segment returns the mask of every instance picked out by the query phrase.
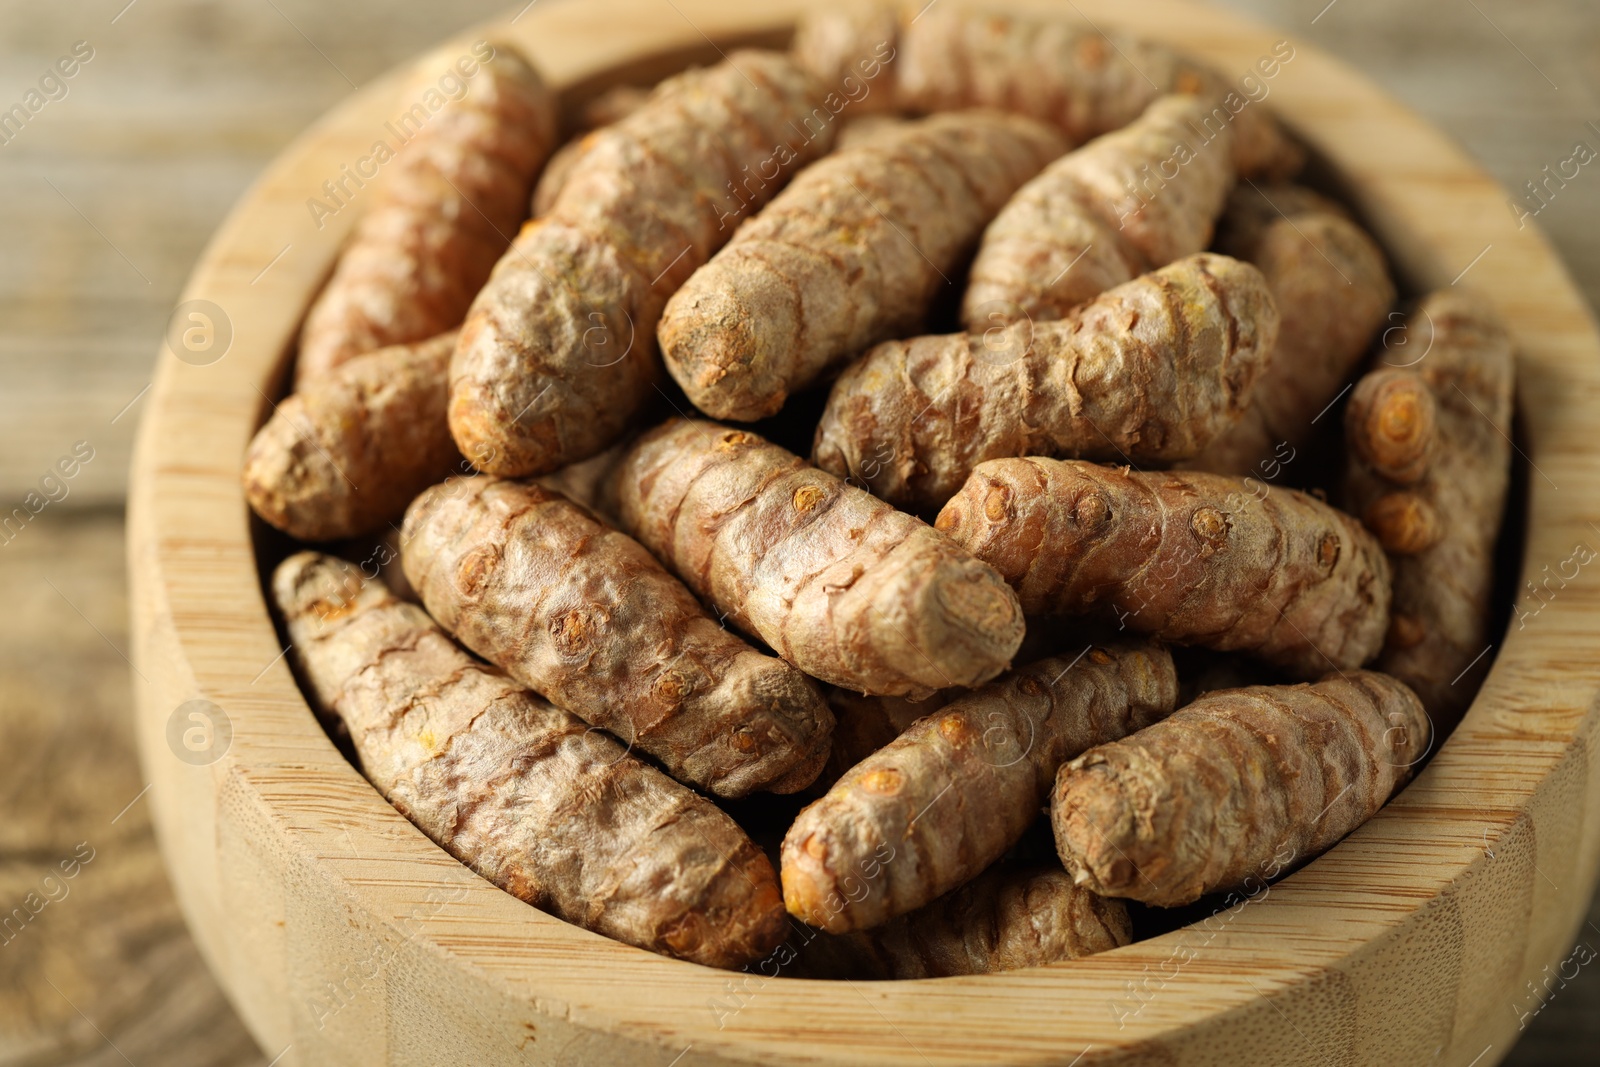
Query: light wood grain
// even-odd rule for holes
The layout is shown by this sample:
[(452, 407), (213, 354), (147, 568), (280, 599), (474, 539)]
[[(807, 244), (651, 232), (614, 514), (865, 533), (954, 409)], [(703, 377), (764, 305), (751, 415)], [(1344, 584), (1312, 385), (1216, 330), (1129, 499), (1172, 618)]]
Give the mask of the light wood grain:
[[(151, 682), (138, 690), (140, 749), (156, 787), (149, 797), (185, 911), (203, 949), (264, 1046), (289, 1048), (283, 1063), (355, 1062), (926, 1063), (1070, 1062), (1095, 1063), (1490, 1063), (1506, 1052), (1518, 1020), (1499, 999), (1566, 953), (1593, 885), (1600, 835), (1590, 754), (1600, 680), (1595, 587), (1574, 583), (1504, 644), (1479, 702), (1420, 779), (1365, 828), (1210, 934), (1182, 931), (1088, 960), (1037, 971), (933, 982), (856, 984), (756, 979), (734, 1000), (727, 975), (633, 950), (543, 916), (469, 875), (384, 804), (326, 740), (295, 689), (261, 601), (236, 467), (302, 309), (331, 260), (347, 218), (319, 233), (308, 225), (303, 198), (367, 140), (389, 107), (381, 84), (343, 104), (280, 158), (216, 236), (187, 291), (226, 307), (238, 337), (226, 360), (200, 368), (164, 356), (141, 435), (130, 514), (136, 660)], [(1519, 379), (1534, 477), (1526, 564), (1533, 572), (1595, 534), (1586, 524), (1600, 469), (1589, 425), (1600, 405), (1600, 339), (1553, 251), (1531, 230), (1517, 231), (1500, 191), (1452, 144), (1341, 65), (1303, 43), (1294, 70), (1274, 91), (1278, 110), (1336, 165), (1414, 285), (1445, 285), (1478, 257), (1471, 280), (1495, 294), (1523, 350)], [(777, 26), (797, 2), (755, 8), (725, 0), (593, 0), (531, 9), (512, 30), (558, 84), (570, 84), (643, 56)], [(1133, 24), (1238, 70), (1266, 51), (1278, 35), (1177, 1), (1102, 2), (1077, 5), (1105, 24)], [(164, 737), (171, 710), (198, 695), (222, 705), (236, 729), (227, 757), (202, 768), (175, 762)], [(251, 280), (287, 239), (296, 247), (264, 279)], [(345, 990), (330, 1013), (327, 986)], [(1172, 973), (1184, 945), (1196, 954)]]

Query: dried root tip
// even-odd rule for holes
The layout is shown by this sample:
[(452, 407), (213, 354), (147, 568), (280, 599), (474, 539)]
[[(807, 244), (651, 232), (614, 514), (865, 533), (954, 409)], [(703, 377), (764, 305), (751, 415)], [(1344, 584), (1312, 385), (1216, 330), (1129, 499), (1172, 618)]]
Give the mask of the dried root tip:
[(1398, 680), (1373, 672), (1360, 671), (1298, 686), (1262, 686), (1211, 693), (1136, 735), (1090, 750), (1060, 769), (1050, 810), (1060, 857), (1078, 885), (1093, 892), (1163, 906), (1179, 906), (1212, 892), (1239, 888), (1253, 895), (1281, 872), (1321, 853), (1377, 813), (1432, 745), (1431, 726), (1416, 695)]
[(320, 542), (366, 535), (400, 518), (414, 495), (458, 469), (469, 469), (452, 441), (445, 415), (447, 368), (456, 337), (453, 331), (417, 345), (394, 345), (358, 356), (301, 384), (299, 391), (282, 402), (252, 441), (244, 459), (243, 480), (250, 506), (265, 522), (303, 541)]
[(1133, 929), (1124, 903), (1082, 890), (1061, 867), (1029, 867), (1002, 861), (962, 887), (909, 914), (874, 929), (841, 935), (815, 934), (797, 947), (802, 976), (815, 978), (893, 980), (994, 973), (1081, 958), (1131, 943)]
[[(498, 41), (476, 45), (470, 58), (454, 50), (434, 53), (421, 61), (400, 96), (414, 121), (419, 112), (426, 121), (381, 173), (354, 236), (304, 321), (295, 371), (300, 386), (361, 353), (390, 345), (419, 342), (459, 325), (527, 210), (529, 185), (555, 145), (557, 123), (554, 93), (514, 47)], [(465, 82), (464, 95), (448, 101), (430, 118), (421, 101), (439, 98), (440, 78), (447, 74)], [(363, 183), (354, 172), (346, 170), (332, 181), (348, 191), (348, 182)]]
[(1355, 456), (1372, 468), (1375, 474), (1401, 485), (1415, 484), (1426, 474), (1438, 447), (1437, 407), (1433, 394), (1422, 375), (1411, 369), (1382, 368), (1366, 375), (1355, 385), (1345, 415), (1347, 441)]
[(1435, 509), (1426, 499), (1411, 491), (1394, 491), (1377, 498), (1368, 508), (1362, 517), (1363, 524), (1376, 535), (1386, 552), (1399, 556), (1411, 556), (1419, 554), (1437, 542), (1441, 534), (1439, 518)]
[(281, 563), (271, 585), (311, 702), (320, 713), (343, 719), (367, 777), (384, 797), (434, 841), (495, 885), (543, 910), (626, 943), (711, 966), (735, 968), (765, 957), (787, 932), (777, 879), (770, 862), (730, 818), (708, 801), (630, 755), (618, 741), (553, 707), (497, 670), (466, 655), (422, 609), (394, 598), (379, 582), (364, 580), (356, 565), (307, 551)]
[(1139, 472), (1076, 461), (1024, 458), (983, 463), (938, 517), (938, 528), (1000, 572), (1014, 586), (1027, 614), (1094, 614), (1123, 627), (1178, 643), (1249, 653), (1299, 677), (1316, 677), (1327, 670), (1357, 668), (1378, 652), (1387, 623), (1390, 590), (1388, 562), (1375, 538), (1350, 516), (1308, 495), (1236, 477), (1192, 472)]
[(1035, 819), (1059, 764), (1090, 747), (1127, 735), (1161, 719), (1175, 706), (1178, 679), (1166, 649), (1140, 641), (1092, 647), (1075, 654), (1048, 658), (1009, 673), (912, 724), (899, 737), (849, 770), (824, 796), (801, 812), (783, 842), (781, 867), (786, 906), (800, 920), (834, 933), (874, 927), (922, 906), (975, 877), (1016, 843)]
[(933, 336), (880, 344), (850, 366), (836, 383), (816, 432), (813, 455), (818, 467), (867, 485), (882, 500), (930, 514), (953, 496), (975, 467), (984, 460), (1031, 455), (1060, 455), (1138, 463), (1168, 463), (1195, 455), (1242, 417), (1278, 335), (1278, 317), (1272, 295), (1257, 268), (1224, 256), (1201, 252), (1110, 290), (1062, 320), (1036, 324), (1025, 320), (978, 335)]
[(789, 396), (876, 342), (916, 330), (929, 305), (977, 239), (983, 227), (1021, 185), (1066, 148), (1054, 130), (1029, 119), (994, 111), (970, 111), (932, 117), (868, 138), (809, 167), (669, 300), (660, 322), (659, 339), (666, 366), (697, 408), (716, 418), (752, 421), (777, 413)]
[(814, 677), (864, 693), (920, 699), (941, 688), (979, 686), (1006, 668), (1023, 638), (1023, 620), (1014, 595), (1000, 577), (925, 524), (753, 434), (707, 422), (673, 419), (645, 436), (627, 454), (615, 475), (617, 510), (622, 527), (645, 544), (729, 622), (762, 639), (782, 657)]
[(405, 570), (432, 615), (466, 645), (563, 708), (609, 731), (655, 759), (674, 777), (720, 795), (737, 797), (755, 790), (795, 792), (813, 781), (827, 757), (833, 718), (815, 684), (792, 666), (759, 652), (723, 627), (639, 544), (560, 495), (539, 486), (480, 477), (452, 479), (421, 494), (406, 515), (403, 558)]

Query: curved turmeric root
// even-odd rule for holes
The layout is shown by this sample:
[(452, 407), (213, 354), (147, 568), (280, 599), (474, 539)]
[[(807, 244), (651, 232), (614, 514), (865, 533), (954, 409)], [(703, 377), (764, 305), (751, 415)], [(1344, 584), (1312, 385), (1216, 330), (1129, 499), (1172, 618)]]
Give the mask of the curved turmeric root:
[(798, 791), (813, 781), (827, 757), (833, 719), (816, 685), (788, 664), (759, 652), (710, 619), (687, 589), (665, 572), (642, 546), (563, 497), (542, 487), (479, 476), (453, 479), (423, 492), (406, 513), (402, 559), (406, 575), (435, 619), (470, 648), (569, 712), (611, 732), (658, 761), (673, 777), (723, 796)]
[[(852, 77), (872, 90), (862, 103), (881, 109), (892, 105), (879, 86), (893, 80), (892, 106), (921, 114), (981, 106), (1008, 109), (1054, 124), (1076, 145), (1134, 122), (1155, 98), (1168, 93), (1186, 93), (1208, 100), (1208, 124), (1235, 129), (1233, 151), (1239, 172), (1254, 177), (1285, 178), (1301, 168), (1305, 152), (1289, 139), (1266, 109), (1232, 86), (1216, 71), (1158, 44), (1126, 35), (1103, 35), (1085, 20), (961, 9), (918, 2), (897, 5), (871, 4), (812, 12), (801, 21), (793, 48), (798, 59), (828, 84), (850, 87)], [(1293, 48), (1285, 43), (1262, 61), (1276, 65), (1293, 59)]]
[(243, 478), (250, 506), (266, 522), (300, 540), (318, 542), (360, 536), (399, 519), (415, 495), (458, 469), (470, 469), (451, 439), (445, 414), (447, 370), (456, 339), (453, 331), (419, 344), (392, 346), (357, 356), (328, 372), (303, 383), (297, 392), (284, 400), (253, 439), (245, 456)]
[(280, 564), (273, 581), (273, 597), (286, 620), (292, 651), (317, 710), (344, 720), (365, 774), (382, 795), (435, 842), (494, 884), (543, 911), (641, 948), (713, 966), (734, 968), (763, 958), (787, 933), (776, 875), (764, 853), (716, 806), (628, 754), (623, 746), (462, 652), (421, 609), (398, 600), (377, 581), (364, 581), (355, 565), (305, 551)]
[(1195, 455), (1241, 417), (1272, 350), (1279, 326), (1273, 299), (1258, 269), (1226, 257), (1202, 252), (1112, 289), (1060, 321), (1035, 324), (1025, 320), (983, 335), (961, 334), (884, 343), (857, 360), (836, 382), (816, 433), (813, 458), (821, 469), (860, 482), (894, 505), (927, 514), (953, 496), (977, 464), (991, 459), (1032, 455), (1067, 456), (1134, 463), (1166, 463)]
[(1013, 593), (992, 569), (976, 561), (926, 524), (811, 466), (797, 456), (750, 433), (700, 421), (671, 420), (639, 440), (615, 472), (615, 512), (623, 529), (638, 538), (727, 620), (764, 641), (783, 658), (818, 679), (866, 693), (921, 699), (940, 688), (981, 685), (1006, 668), (1023, 637), (1023, 619)]
[(667, 368), (697, 408), (716, 418), (752, 421), (778, 412), (788, 397), (875, 342), (914, 331), (988, 221), (1023, 183), (1066, 148), (1054, 130), (1031, 120), (998, 112), (972, 111), (941, 115), (880, 133), (810, 166), (668, 300), (658, 334)]
[(548, 214), (524, 226), (466, 317), (451, 372), (449, 425), (465, 455), (486, 457), (479, 469), (506, 476), (538, 475), (597, 453), (619, 438), (656, 388), (660, 373), (655, 331), (665, 300), (732, 235), (740, 221), (768, 200), (790, 175), (829, 148), (839, 123), (822, 104), (823, 89), (783, 54), (740, 50), (715, 67), (691, 71), (664, 82), (648, 102), (620, 121), (595, 132), (572, 166)]
[(1396, 296), (1380, 246), (1339, 205), (1297, 185), (1236, 188), (1220, 225), (1216, 249), (1259, 266), (1271, 289), (1281, 320), (1276, 347), (1242, 418), (1201, 453), (1181, 465), (1190, 469), (1272, 478), (1278, 469), (1273, 462), (1313, 439), (1317, 423), (1340, 394), (1368, 350)]
[(1138, 472), (1081, 462), (1028, 458), (985, 462), (938, 517), (937, 528), (995, 568), (1016, 588), (1027, 614), (1096, 614), (1123, 627), (1176, 643), (1247, 652), (1300, 678), (1316, 678), (1327, 671), (1356, 669), (1375, 655), (1384, 641), (1390, 598), (1388, 562), (1376, 540), (1356, 520), (1306, 494), (1235, 477), (1193, 472)]
[(1405, 780), (1433, 742), (1428, 720), (1417, 697), (1403, 683), (1380, 673), (1358, 671), (1296, 686), (1262, 686), (1213, 692), (1139, 733), (1086, 752), (1059, 770), (1050, 807), (1059, 854), (1077, 884), (1095, 893), (1163, 906), (1182, 905), (1217, 890), (1259, 887), (1287, 868), (1320, 854), (1373, 816)]
[(1013, 671), (975, 693), (956, 699), (847, 772), (825, 796), (804, 809), (784, 839), (781, 868), (786, 904), (792, 915), (832, 933), (874, 927), (919, 908), (976, 876), (1005, 853), (1035, 820), (1059, 765), (1083, 751), (1150, 725), (1173, 711), (1178, 683), (1169, 652), (1146, 643), (1122, 643), (1085, 650), (1079, 657), (1051, 657)]
[[(1510, 481), (1514, 354), (1510, 337), (1494, 309), (1479, 295), (1452, 287), (1427, 296), (1409, 318), (1405, 358), (1432, 394), (1437, 442), (1423, 474), (1412, 484), (1395, 486), (1354, 455), (1346, 478), (1345, 499), (1350, 508), (1367, 519), (1395, 554), (1393, 623), (1377, 666), (1414, 688), (1441, 729), (1458, 718), (1470, 703), (1487, 669), (1494, 551)], [(1368, 379), (1389, 380), (1390, 370), (1379, 369)]]
[(961, 319), (970, 332), (1027, 318), (1037, 322), (1056, 320), (1105, 291), (1150, 271), (1206, 249), (1234, 176), (1231, 154), (1232, 126), (1210, 131), (1203, 125), (1209, 108), (1196, 97), (1177, 95), (1159, 98), (1131, 125), (1101, 137), (1059, 159), (1021, 189), (989, 225), (972, 266)]
[(991, 973), (1081, 958), (1131, 943), (1133, 929), (1124, 903), (1082, 890), (1060, 866), (1031, 866), (1002, 861), (972, 881), (925, 906), (874, 929), (838, 935), (815, 934), (798, 949), (802, 977), (897, 980)]
[[(371, 202), (333, 275), (309, 312), (301, 334), (296, 383), (301, 386), (356, 355), (395, 344), (420, 342), (458, 326), (527, 211), (532, 179), (553, 149), (558, 128), (553, 94), (521, 55), (506, 43), (478, 43), (469, 57), (438, 52), (421, 62), (399, 98), (409, 110), (399, 119), (402, 128), (421, 119), (420, 129), (396, 152), (378, 155), (380, 164), (394, 156), (369, 195)], [(439, 88), (442, 76), (454, 76), (466, 86), (460, 98), (446, 100)], [(337, 180), (348, 194), (352, 177), (359, 189), (361, 177), (348, 174)]]

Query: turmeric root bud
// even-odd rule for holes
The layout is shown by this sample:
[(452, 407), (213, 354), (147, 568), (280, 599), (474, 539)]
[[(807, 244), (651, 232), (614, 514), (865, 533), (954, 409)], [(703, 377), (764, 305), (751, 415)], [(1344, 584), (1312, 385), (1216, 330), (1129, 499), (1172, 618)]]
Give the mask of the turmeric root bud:
[(1101, 894), (1165, 906), (1183, 905), (1211, 892), (1234, 888), (1254, 891), (1282, 871), (1320, 854), (1377, 813), (1432, 744), (1430, 724), (1415, 693), (1388, 675), (1359, 671), (1297, 686), (1263, 686), (1213, 692), (1137, 734), (1090, 750), (1060, 769), (1050, 810), (1060, 857), (1077, 884)]
[(1387, 493), (1375, 500), (1362, 516), (1363, 523), (1376, 536), (1387, 553), (1398, 556), (1417, 555), (1436, 543), (1441, 534), (1440, 521), (1435, 509), (1427, 499), (1412, 491), (1397, 491)]
[(1401, 485), (1412, 485), (1423, 478), (1438, 448), (1437, 405), (1424, 376), (1411, 369), (1383, 368), (1363, 376), (1352, 392), (1345, 418), (1347, 441), (1355, 456), (1370, 466), (1375, 474)]

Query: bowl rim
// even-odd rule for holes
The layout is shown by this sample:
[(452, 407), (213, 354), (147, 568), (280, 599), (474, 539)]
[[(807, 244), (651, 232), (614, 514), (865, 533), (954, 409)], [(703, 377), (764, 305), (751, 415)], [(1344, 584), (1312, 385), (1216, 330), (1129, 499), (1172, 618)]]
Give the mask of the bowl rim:
[[(273, 1008), (262, 997), (289, 995), (289, 977), (263, 976), (259, 990), (237, 975), (261, 933), (229, 911), (238, 880), (221, 868), (233, 834), (278, 849), (288, 870), (343, 903), (359, 926), (462, 973), (527, 1012), (667, 1051), (688, 1044), (706, 1055), (790, 1062), (797, 1017), (816, 1030), (811, 1062), (871, 1055), (888, 1063), (943, 1058), (1039, 1063), (1083, 1050), (1126, 1051), (1181, 1031), (1220, 1033), (1279, 1015), (1320, 1032), (1344, 994), (1326, 989), (1328, 976), (1368, 974), (1431, 930), (1428, 913), (1468, 898), (1467, 886), (1516, 855), (1528, 913), (1551, 911), (1554, 930), (1521, 951), (1518, 969), (1563, 947), (1595, 882), (1597, 826), (1583, 819), (1600, 663), (1593, 655), (1597, 596), (1577, 583), (1515, 619), (1477, 700), (1422, 774), (1370, 823), (1263, 895), (1218, 917), (1223, 928), (1189, 927), (1087, 960), (989, 976), (863, 984), (722, 973), (628, 947), (536, 911), (470, 874), (385, 803), (330, 742), (298, 691), (263, 601), (238, 469), (308, 301), (322, 283), (357, 210), (315, 220), (304, 202), (366, 149), (396, 93), (394, 72), (335, 108), (279, 156), (218, 229), (182, 297), (212, 302), (231, 325), (231, 345), (211, 363), (183, 362), (164, 344), (133, 464), (129, 525), (140, 745), (163, 849), (196, 939), (263, 1044), (282, 1044), (303, 1023), (304, 1007)], [(1555, 567), (1599, 534), (1582, 501), (1600, 499), (1600, 450), (1585, 440), (1586, 416), (1600, 410), (1600, 333), (1564, 267), (1536, 227), (1519, 228), (1507, 194), (1447, 138), (1340, 62), (1284, 33), (1184, 0), (1084, 0), (1073, 6), (1099, 24), (1174, 43), (1236, 75), (1288, 38), (1295, 54), (1269, 86), (1269, 106), (1327, 160), (1389, 252), (1396, 274), (1420, 290), (1471, 279), (1497, 302), (1518, 344), (1518, 402), (1541, 417), (1524, 421), (1530, 486), (1522, 577)], [(727, 0), (588, 0), (583, 4), (527, 6), (489, 29), (525, 49), (558, 88), (586, 84), (637, 59), (784, 33), (806, 3), (784, 0), (756, 8)], [(232, 744), (217, 762), (198, 767), (174, 761), (165, 737), (175, 707), (197, 697), (227, 709)], [(1053, 10), (1050, 0), (995, 0), (994, 10)], [(1479, 1026), (1451, 1002), (1451, 1041)], [(418, 903), (444, 892), (451, 902), (418, 917)]]

